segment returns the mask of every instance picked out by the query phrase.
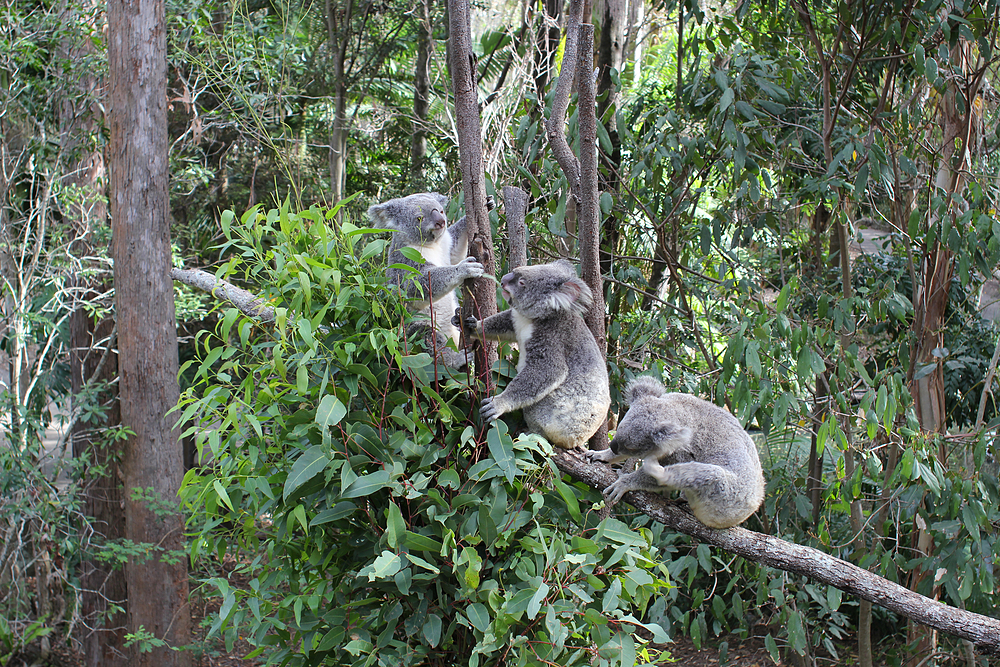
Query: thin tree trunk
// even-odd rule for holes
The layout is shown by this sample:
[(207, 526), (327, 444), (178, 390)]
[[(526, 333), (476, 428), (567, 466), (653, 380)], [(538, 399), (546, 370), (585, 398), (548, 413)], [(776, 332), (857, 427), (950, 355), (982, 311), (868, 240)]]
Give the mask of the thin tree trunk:
[(411, 139), (410, 164), (410, 180), (415, 189), (424, 189), (418, 185), (423, 183), (426, 163), (427, 141), (427, 122), (430, 104), (430, 91), (429, 64), (434, 48), (430, 18), (432, 0), (421, 0), (418, 8), (420, 12), (418, 27), (418, 47), (414, 75), (414, 98), (413, 107), (414, 119)]
[(108, 49), (109, 71), (108, 117), (110, 130), (111, 216), (114, 223), (112, 246), (118, 328), (121, 409), (122, 423), (133, 432), (125, 443), (122, 469), (126, 491), (125, 508), (126, 537), (137, 545), (149, 545), (149, 558), (133, 557), (126, 566), (128, 631), (134, 634), (148, 633), (167, 644), (143, 652), (138, 642), (130, 650), (129, 664), (138, 667), (186, 667), (191, 665), (191, 651), (175, 650), (191, 643), (187, 568), (184, 556), (183, 521), (177, 508), (177, 493), (184, 471), (175, 415), (167, 415), (179, 399), (177, 342), (172, 283), (168, 274), (171, 262), (168, 191), (168, 148), (166, 102), (166, 27), (163, 0), (108, 0)]
[[(485, 266), (490, 278), (496, 274), (491, 227), (486, 204), (486, 195), (482, 151), (482, 139), (469, 10), (469, 0), (449, 0), (449, 33), (451, 69), (455, 99), (456, 124), (459, 142), (459, 155), (463, 178), (463, 187), (470, 255), (475, 257)], [(495, 281), (485, 277), (464, 286), (463, 316), (474, 316), (483, 319), (497, 313)], [(487, 389), (491, 389), (490, 369), (497, 358), (497, 343), (484, 340), (476, 349), (476, 374)]]
[(347, 91), (345, 64), (347, 44), (349, 38), (353, 7), (353, 0), (347, 0), (341, 16), (338, 16), (337, 9), (333, 4), (333, 0), (326, 0), (328, 44), (333, 57), (334, 120), (330, 135), (329, 154), (329, 172), (331, 196), (331, 203), (339, 202), (343, 198), (345, 183), (345, 172), (347, 145), (347, 119), (346, 115)]
[[(580, 139), (580, 194), (579, 217), (580, 227), (579, 242), (582, 278), (591, 289), (594, 299), (592, 306), (583, 316), (597, 343), (603, 358), (607, 357), (607, 342), (605, 328), (605, 301), (600, 259), (601, 215), (599, 203), (600, 191), (598, 182), (596, 113), (594, 82), (590, 72), (592, 61), (594, 25), (582, 22), (579, 26), (577, 71), (582, 74), (578, 79), (578, 112)], [(589, 448), (593, 450), (608, 448), (608, 425), (606, 419), (588, 442)]]

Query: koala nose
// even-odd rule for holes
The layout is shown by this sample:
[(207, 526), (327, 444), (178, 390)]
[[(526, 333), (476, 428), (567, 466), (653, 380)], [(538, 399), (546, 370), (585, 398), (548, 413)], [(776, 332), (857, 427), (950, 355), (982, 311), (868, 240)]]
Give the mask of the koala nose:
[(501, 279), (501, 286), (505, 286), (511, 283), (515, 280), (515, 276), (512, 272), (504, 275)]
[(447, 219), (445, 215), (440, 211), (435, 209), (429, 214), (429, 218), (436, 228), (440, 229), (447, 225)]

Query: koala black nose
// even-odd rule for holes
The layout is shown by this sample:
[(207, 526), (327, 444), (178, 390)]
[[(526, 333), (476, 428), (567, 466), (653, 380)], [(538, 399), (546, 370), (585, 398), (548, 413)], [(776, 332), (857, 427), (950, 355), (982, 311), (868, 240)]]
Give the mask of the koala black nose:
[(515, 274), (511, 272), (504, 275), (501, 279), (501, 285), (505, 286), (510, 283), (514, 282), (515, 278)]
[(429, 220), (433, 223), (435, 227), (439, 229), (445, 227), (447, 224), (447, 219), (445, 215), (440, 211), (435, 209), (429, 215)]

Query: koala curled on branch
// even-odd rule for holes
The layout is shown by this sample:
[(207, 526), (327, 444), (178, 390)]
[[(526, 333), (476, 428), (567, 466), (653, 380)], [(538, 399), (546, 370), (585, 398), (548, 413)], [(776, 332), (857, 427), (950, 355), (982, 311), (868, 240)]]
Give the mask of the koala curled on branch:
[(618, 479), (603, 491), (613, 504), (630, 490), (662, 491), (677, 490), (683, 491), (695, 517), (711, 528), (727, 528), (739, 524), (758, 509), (764, 498), (764, 480), (755, 444), (734, 416), (712, 403), (688, 394), (667, 393), (663, 385), (653, 377), (644, 376), (633, 379), (627, 386), (625, 393), (629, 409), (619, 424), (609, 450), (588, 450), (585, 455), (592, 461), (615, 463), (631, 458), (644, 459), (638, 470), (628, 473), (620, 471)]
[[(502, 291), (511, 308), (481, 321), (473, 317), (466, 318), (463, 325), (466, 335), (473, 338), (517, 342), (519, 351), (517, 374), (499, 394), (483, 400), (481, 410), (484, 419), (494, 421), (504, 414), (521, 408), (529, 430), (544, 436), (554, 445), (568, 449), (584, 445), (605, 420), (610, 404), (608, 376), (605, 362), (594, 338), (581, 316), (593, 302), (592, 293), (584, 281), (577, 276), (574, 266), (565, 259), (548, 264), (516, 268), (501, 279)], [(457, 326), (461, 320), (457, 315), (453, 321)]]
[[(448, 198), (438, 193), (419, 193), (373, 205), (367, 212), (374, 225), (394, 230), (388, 259), (387, 278), (401, 287), (409, 300), (407, 306), (410, 311), (426, 316), (429, 321), (414, 322), (411, 326), (428, 328), (426, 344), (448, 367), (461, 368), (467, 364), (465, 354), (448, 347), (449, 340), (459, 345), (459, 330), (452, 322), (452, 316), (458, 306), (455, 290), (467, 279), (484, 275), (484, 266), (473, 257), (467, 257), (468, 241), (465, 216), (449, 227), (445, 212)], [(409, 259), (401, 252), (404, 248), (413, 248), (421, 254), (422, 262)], [(419, 270), (419, 277), (414, 281), (412, 272), (392, 265), (406, 265)]]

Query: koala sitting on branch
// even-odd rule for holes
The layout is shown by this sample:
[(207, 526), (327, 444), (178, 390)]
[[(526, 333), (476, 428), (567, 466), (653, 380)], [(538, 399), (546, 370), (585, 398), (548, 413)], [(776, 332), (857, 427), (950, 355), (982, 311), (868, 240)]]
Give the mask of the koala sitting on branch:
[[(547, 264), (516, 268), (501, 279), (502, 291), (511, 308), (481, 321), (474, 317), (465, 318), (463, 329), (468, 337), (518, 343), (519, 353), (517, 374), (499, 394), (482, 400), (481, 412), (484, 419), (492, 421), (513, 410), (521, 409), (529, 430), (547, 438), (553, 445), (568, 449), (584, 445), (605, 420), (610, 404), (608, 375), (604, 359), (593, 336), (581, 316), (593, 303), (592, 291), (577, 275), (574, 266), (565, 259)], [(456, 315), (453, 321), (457, 326), (461, 319)]]
[(662, 384), (652, 377), (644, 376), (633, 379), (627, 386), (625, 393), (629, 409), (619, 424), (609, 449), (585, 452), (592, 462), (616, 463), (631, 458), (642, 458), (642, 465), (633, 472), (620, 471), (618, 479), (603, 491), (613, 504), (625, 493), (632, 490), (667, 491), (682, 490), (695, 517), (711, 528), (727, 528), (739, 524), (758, 509), (764, 498), (764, 480), (755, 444), (734, 416), (712, 403), (688, 394), (668, 393)]
[[(452, 322), (452, 316), (458, 306), (455, 290), (467, 279), (484, 275), (484, 266), (473, 257), (467, 257), (468, 241), (465, 216), (449, 227), (445, 212), (448, 198), (438, 193), (419, 193), (373, 205), (367, 212), (374, 225), (394, 230), (388, 259), (387, 278), (404, 289), (408, 310), (427, 317), (425, 321), (412, 323), (410, 327), (427, 327), (426, 346), (446, 365), (459, 369), (466, 365), (465, 354), (447, 346), (450, 340), (459, 345), (459, 330)], [(420, 253), (423, 261), (413, 261), (401, 252), (409, 247)], [(413, 273), (400, 264), (419, 270), (419, 276), (413, 279)]]

